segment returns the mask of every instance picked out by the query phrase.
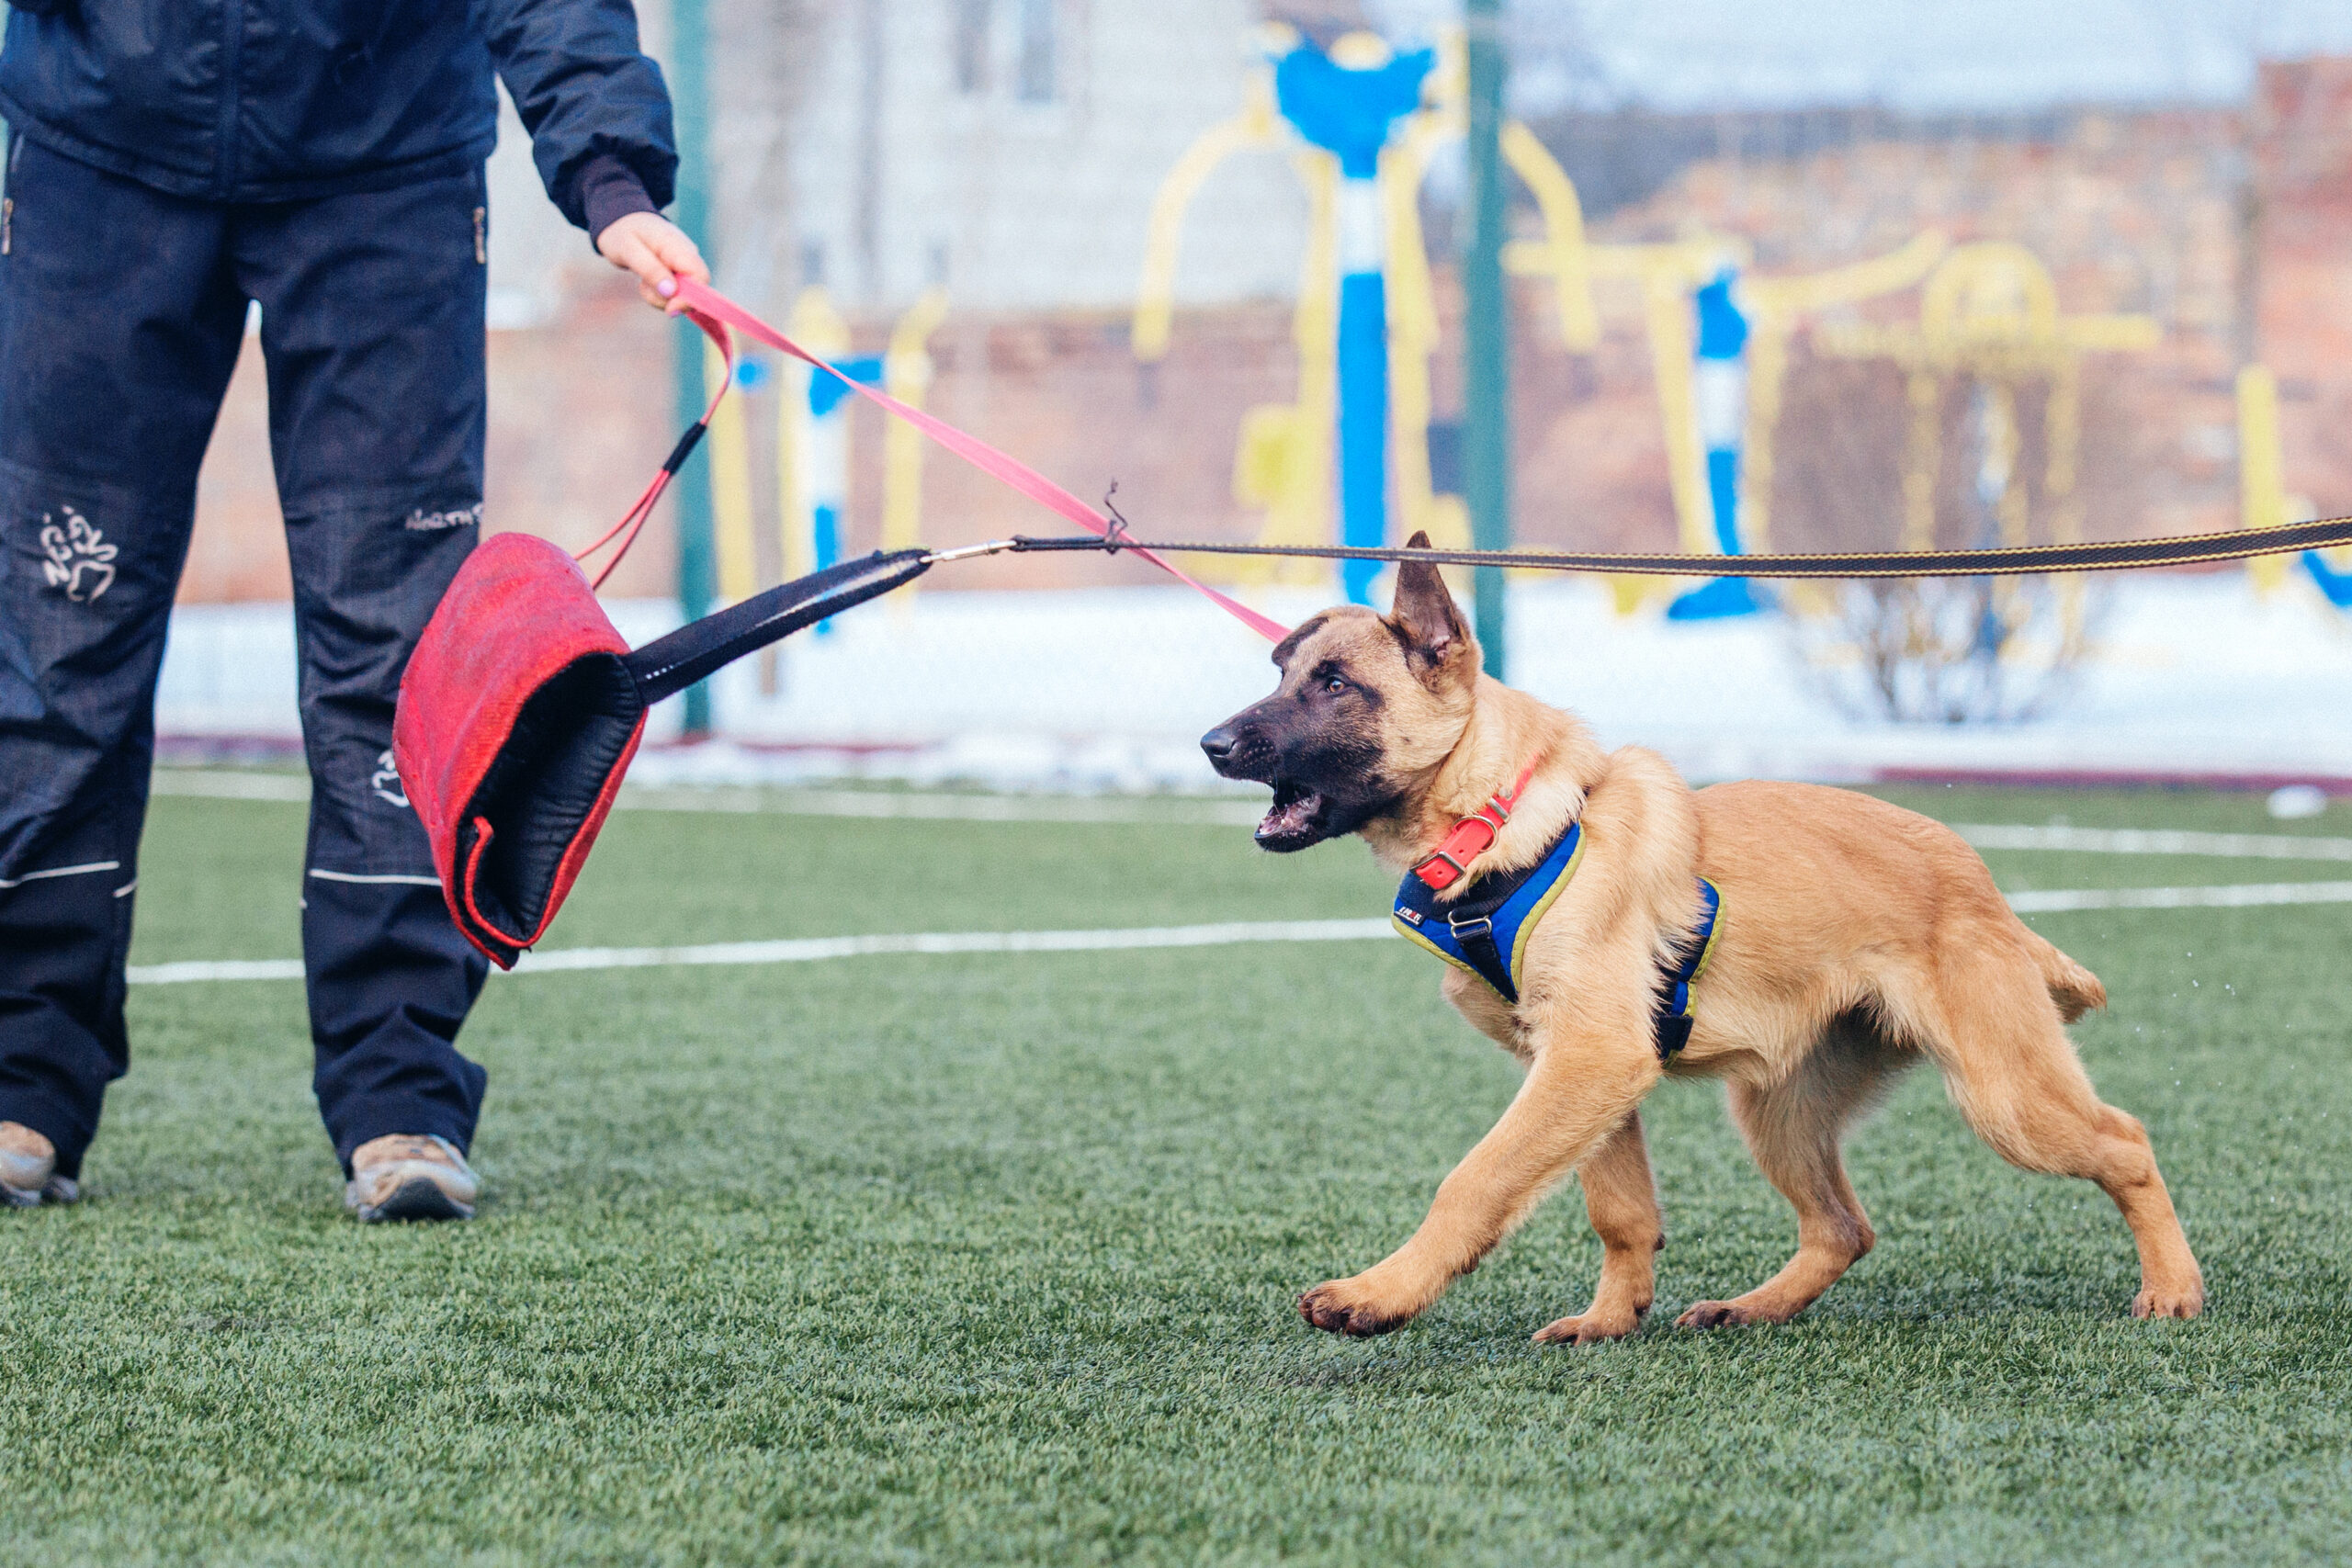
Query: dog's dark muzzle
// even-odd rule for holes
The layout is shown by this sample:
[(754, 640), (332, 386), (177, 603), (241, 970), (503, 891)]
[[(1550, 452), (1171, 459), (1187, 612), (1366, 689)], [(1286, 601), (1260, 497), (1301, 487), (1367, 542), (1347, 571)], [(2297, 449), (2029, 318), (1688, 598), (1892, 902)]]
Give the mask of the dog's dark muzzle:
[(1210, 764), (1221, 777), (1273, 784), (1281, 774), (1283, 746), (1276, 736), (1277, 726), (1270, 723), (1269, 702), (1262, 701), (1238, 712), (1202, 737), (1200, 744)]
[(1214, 769), (1225, 778), (1266, 784), (1273, 789), (1273, 802), (1254, 836), (1262, 848), (1283, 852), (1306, 847), (1328, 836), (1326, 797), (1284, 775), (1283, 750), (1261, 725), (1252, 720), (1250, 709), (1204, 735), (1200, 745)]
[(1232, 779), (1271, 782), (1273, 750), (1258, 731), (1233, 722), (1210, 730), (1199, 742), (1210, 764), (1220, 776)]

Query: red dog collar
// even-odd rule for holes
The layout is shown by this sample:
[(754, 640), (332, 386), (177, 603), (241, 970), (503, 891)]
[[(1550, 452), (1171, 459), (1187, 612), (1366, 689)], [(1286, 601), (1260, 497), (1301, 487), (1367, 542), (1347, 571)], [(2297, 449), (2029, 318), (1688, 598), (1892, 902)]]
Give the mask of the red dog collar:
[(1495, 842), (1543, 758), (1541, 753), (1530, 761), (1508, 792), (1498, 792), (1480, 810), (1458, 821), (1433, 853), (1411, 867), (1411, 874), (1433, 891), (1445, 891), (1467, 874), (1468, 864)]

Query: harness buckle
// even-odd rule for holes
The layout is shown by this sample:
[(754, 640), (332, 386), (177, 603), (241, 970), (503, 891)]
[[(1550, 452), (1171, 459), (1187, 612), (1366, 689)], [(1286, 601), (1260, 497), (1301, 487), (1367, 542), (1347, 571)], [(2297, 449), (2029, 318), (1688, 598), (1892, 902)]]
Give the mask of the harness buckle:
[(1465, 921), (1457, 917), (1449, 917), (1448, 923), (1449, 929), (1457, 942), (1481, 936), (1490, 936), (1493, 929), (1491, 919), (1485, 916), (1478, 916)]

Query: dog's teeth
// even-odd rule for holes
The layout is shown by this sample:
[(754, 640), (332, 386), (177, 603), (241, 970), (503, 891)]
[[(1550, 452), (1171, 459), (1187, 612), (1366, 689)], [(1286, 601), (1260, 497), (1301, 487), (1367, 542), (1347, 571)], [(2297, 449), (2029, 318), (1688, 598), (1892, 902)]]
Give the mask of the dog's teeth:
[(1261, 837), (1284, 835), (1305, 831), (1313, 820), (1322, 803), (1319, 795), (1309, 792), (1278, 803), (1266, 814), (1257, 831)]

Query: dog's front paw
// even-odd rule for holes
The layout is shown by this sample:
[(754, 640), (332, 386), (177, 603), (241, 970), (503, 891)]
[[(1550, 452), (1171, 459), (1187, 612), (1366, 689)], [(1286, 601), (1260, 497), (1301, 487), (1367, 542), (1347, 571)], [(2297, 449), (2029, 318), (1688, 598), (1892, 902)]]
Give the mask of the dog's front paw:
[(1774, 1323), (1786, 1321), (1737, 1302), (1707, 1301), (1693, 1304), (1677, 1319), (1678, 1326), (1689, 1328), (1710, 1328)]
[(1360, 1337), (1375, 1336), (1401, 1327), (1415, 1315), (1419, 1308), (1384, 1300), (1378, 1291), (1367, 1282), (1367, 1276), (1361, 1275), (1350, 1280), (1329, 1281), (1301, 1295), (1298, 1304), (1303, 1320), (1317, 1329)]
[(1594, 1345), (1627, 1337), (1639, 1328), (1641, 1318), (1637, 1314), (1611, 1314), (1599, 1312), (1589, 1312), (1583, 1314), (1560, 1318), (1535, 1333), (1533, 1342), (1541, 1344)]
[(2192, 1319), (2200, 1314), (2204, 1304), (2202, 1280), (2193, 1280), (2186, 1285), (2165, 1287), (2146, 1285), (2135, 1295), (2131, 1307), (2132, 1315), (2138, 1319), (2159, 1318)]

